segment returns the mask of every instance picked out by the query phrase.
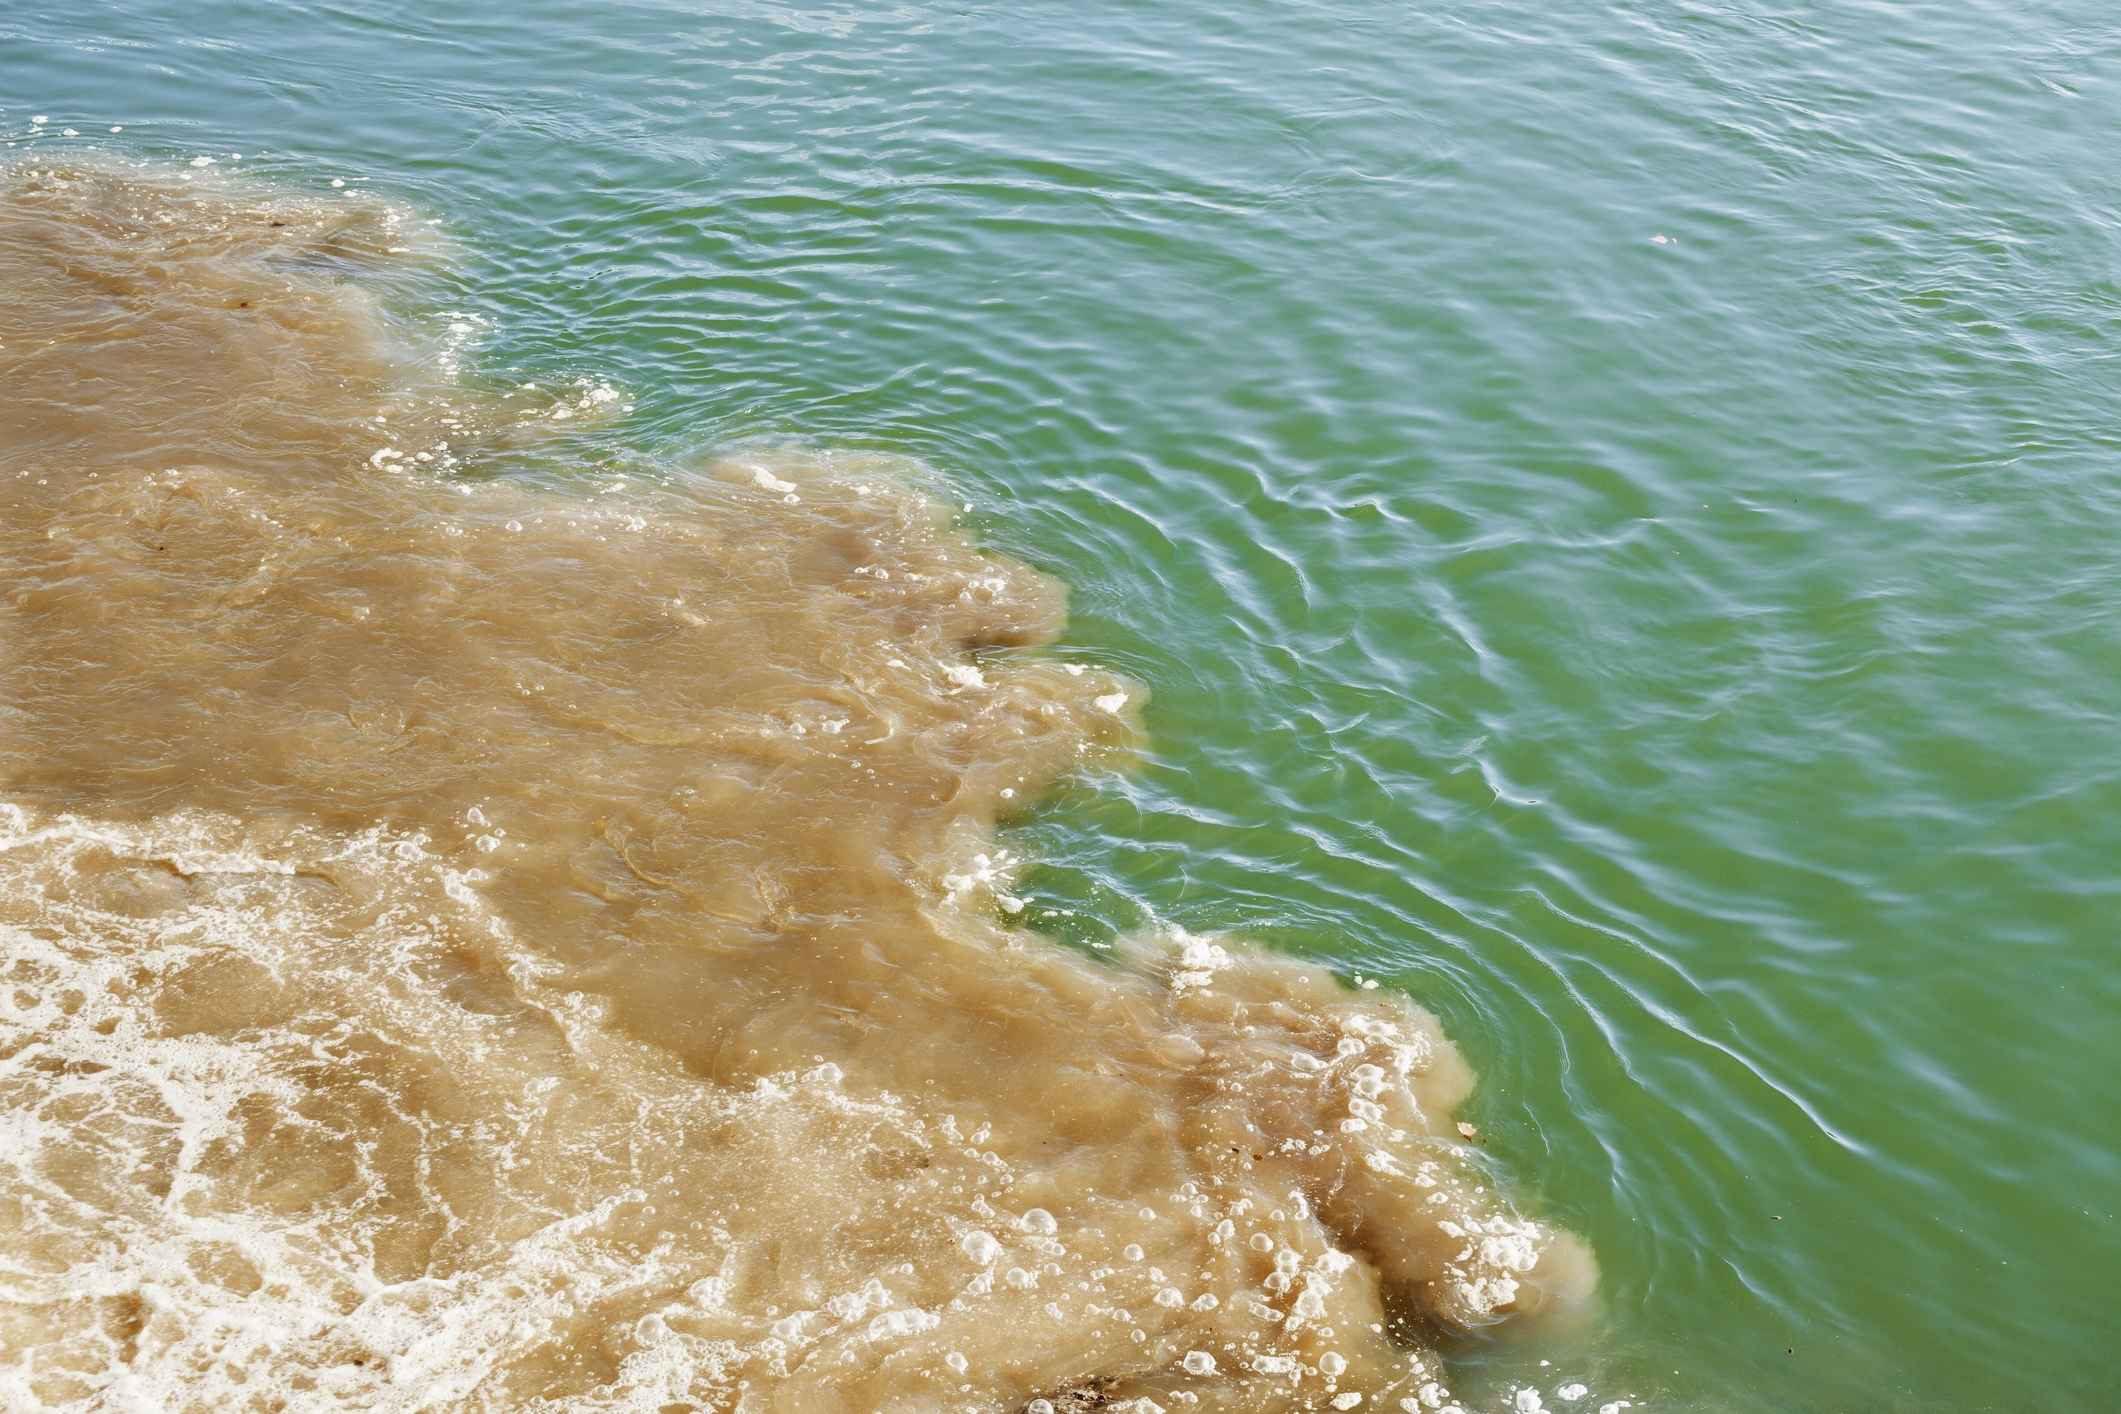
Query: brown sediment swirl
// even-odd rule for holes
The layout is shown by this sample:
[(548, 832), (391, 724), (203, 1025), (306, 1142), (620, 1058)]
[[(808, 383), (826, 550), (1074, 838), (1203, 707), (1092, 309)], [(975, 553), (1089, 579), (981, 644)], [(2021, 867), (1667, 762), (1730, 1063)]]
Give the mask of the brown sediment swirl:
[(1138, 729), (1139, 686), (1047, 651), (1064, 618), (1056, 581), (973, 546), (903, 460), (749, 449), (694, 467), (574, 468), (557, 436), (623, 406), (609, 382), (479, 391), (456, 369), (450, 334), (395, 325), (428, 240), (412, 214), (371, 198), (305, 199), (217, 176), (109, 163), (13, 169), (0, 178), (0, 497), (0, 1265), (0, 1404), (12, 1408), (929, 1411), (1054, 1407), (1443, 1408), (1450, 1398), (1420, 1323), (1477, 1324), (1583, 1294), (1593, 1273), (1582, 1245), (1509, 1209), (1448, 1123), (1472, 1078), (1426, 1011), (1229, 940), (1171, 932), (1092, 960), (1021, 929), (995, 822), (1060, 778), (1119, 758)]

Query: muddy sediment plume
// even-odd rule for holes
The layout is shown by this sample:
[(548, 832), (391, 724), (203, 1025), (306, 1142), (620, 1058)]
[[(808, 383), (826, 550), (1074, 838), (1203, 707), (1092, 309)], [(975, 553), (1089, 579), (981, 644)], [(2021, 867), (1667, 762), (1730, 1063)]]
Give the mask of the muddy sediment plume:
[(112, 161), (0, 176), (0, 495), (0, 1403), (10, 1409), (990, 1411), (1449, 1407), (1424, 1325), (1476, 1325), (1582, 1295), (1593, 1271), (1580, 1243), (1512, 1212), (1448, 1121), (1472, 1078), (1427, 1012), (1233, 941), (1170, 933), (1101, 962), (1020, 929), (995, 822), (1062, 777), (1123, 753), (1137, 728), (1138, 686), (1046, 651), (1064, 617), (1058, 583), (972, 546), (907, 465), (886, 458), (759, 450), (651, 474), (507, 475), (508, 447), (615, 412), (623, 395), (597, 381), (503, 397), (459, 381), (448, 344), (393, 333), (386, 296), (420, 255), (417, 220), (373, 198), (302, 199), (210, 174), (128, 170)]

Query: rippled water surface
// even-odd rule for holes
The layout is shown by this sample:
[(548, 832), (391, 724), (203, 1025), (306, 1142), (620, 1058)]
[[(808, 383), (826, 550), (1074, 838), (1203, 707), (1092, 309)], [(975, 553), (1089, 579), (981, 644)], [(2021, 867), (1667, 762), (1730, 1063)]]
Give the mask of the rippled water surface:
[[(916, 1050), (773, 1009), (735, 942), (678, 986), (640, 960), (693, 925), (637, 885), (712, 903), (723, 932), (781, 928), (762, 860), (799, 855), (826, 896), (862, 869), (860, 925), (894, 941), (764, 972), (807, 1004), (887, 976), (939, 1053), (958, 1016), (1023, 1013), (1029, 1053), (1140, 1084), (1108, 1117), (1149, 1168), (1059, 1170), (1033, 1152), (1052, 1136), (1099, 1147), (1076, 1101), (994, 1143), (1015, 1197), (972, 1170), (949, 1181), (1078, 1226), (988, 1228), (1124, 1266), (1089, 1188), (1168, 1210), (1207, 1139), (1143, 1147), (1141, 1114), (1201, 1114), (1174, 1037), (1245, 1048), (1153, 959), (1219, 938), (1287, 1043), (1338, 1065), (1333, 1037), (1434, 1016), (1479, 1081), (1445, 1126), (1446, 1074), (1414, 1139), (1597, 1254), (1599, 1294), (1565, 1319), (1452, 1333), (1387, 1297), (1404, 1350), (1438, 1348), (1463, 1408), (1890, 1411), (2101, 1410), (2121, 1405), (2117, 895), (2117, 197), (2116, 21), (2097, 5), (823, 6), (533, 1), (515, 6), (15, 5), (0, 13), (0, 113), (11, 215), (117, 176), (283, 212), (303, 316), (250, 375), (285, 405), (231, 402), (234, 376), (166, 341), (154, 380), (90, 379), (43, 328), (87, 328), (59, 302), (7, 304), (11, 586), (0, 627), (9, 873), (9, 1188), (16, 1231), (88, 1235), (8, 1256), (10, 1384), (54, 1329), (116, 1332), (40, 1399), (128, 1409), (168, 1368), (113, 1374), (154, 1325), (96, 1282), (200, 1214), (21, 1167), (36, 1144), (124, 1138), (89, 1038), (120, 990), (68, 1005), (51, 968), (148, 986), (68, 946), (51, 910), (162, 959), (161, 1024), (259, 1057), (268, 1098), (336, 1065), (419, 1079), (444, 1146), (372, 1153), (375, 1171), (495, 1159), (477, 1125), (591, 1052), (608, 1074), (559, 1082), (584, 1129), (525, 1127), (507, 1181), (456, 1179), (457, 1228), (355, 1232), (346, 1251), (199, 1246), (189, 1279), (268, 1303), (270, 1266), (447, 1282), (479, 1349), (545, 1349), (502, 1376), (419, 1362), (425, 1309), (373, 1326), (288, 1408), (376, 1396), (364, 1363), (395, 1338), (431, 1382), (393, 1407), (634, 1407), (690, 1340), (750, 1341), (739, 1268), (728, 1331), (640, 1312), (705, 1296), (627, 1285), (661, 1228), (627, 1187), (671, 1178), (742, 1249), (741, 1179), (861, 1135), (911, 1155), (943, 1115), (862, 1110), (865, 1054), (905, 1093)], [(699, 606), (671, 576), (745, 576), (745, 548), (800, 568), (745, 602), (811, 625), (840, 570), (925, 565), (1019, 609), (912, 603), (799, 640), (758, 617), (699, 631), (800, 684), (772, 701), (803, 746), (707, 748), (656, 645)], [(933, 777), (759, 798), (689, 845), (683, 763), (711, 756), (734, 789), (832, 775), (823, 680), (869, 674), (859, 709), (957, 731), (972, 667), (1042, 732), (977, 738)], [(787, 1408), (958, 1407), (866, 1364), (978, 1265), (908, 1228), (870, 1247), (908, 1322), (838, 1351), (868, 1381), (831, 1396), (824, 1320), (774, 1336), (819, 1362)], [(126, 685), (238, 670), (252, 648), (196, 627), (259, 601), (285, 583), (371, 584), (384, 621), (335, 589), (271, 652), (368, 685), (326, 702), (236, 681), (154, 719)], [(505, 865), (465, 827), (494, 738), (566, 788), (518, 829), (553, 852), (480, 896), (517, 930), (477, 932), (444, 874)], [(398, 1018), (404, 1053), (300, 1048), (297, 1004), (130, 925), (179, 908), (227, 927), (225, 958)], [(331, 1197), (331, 1165), (260, 1129), (195, 1172), (284, 1217)], [(639, 711), (473, 701), (486, 652), (627, 681)], [(1111, 1347), (967, 1349), (1178, 1403), (1114, 1325)], [(211, 345), (241, 260), (150, 271), (173, 330)], [(345, 548), (303, 560), (232, 497), (283, 497), (301, 467)], [(66, 440), (118, 431), (157, 482), (90, 488), (55, 474)], [(465, 465), (400, 473), (369, 422), (388, 392), (411, 449), (453, 439)], [(999, 766), (1101, 743), (1050, 795), (1001, 796)], [(923, 950), (945, 906), (952, 948), (1018, 949), (1055, 1001), (1031, 1008), (998, 963)], [(376, 912), (419, 829), (438, 868), (389, 937)], [(856, 1209), (910, 1175), (851, 1164), (804, 1181)], [(969, 844), (1029, 861), (963, 887), (927, 867)], [(883, 644), (919, 638), (932, 694), (888, 685)], [(1242, 1272), (1177, 1234), (1193, 1288), (1236, 1290)], [(94, 707), (163, 726), (165, 751), (136, 761)], [(1001, 1411), (1061, 1386), (993, 1379), (963, 1398)], [(140, 528), (206, 537), (190, 582)], [(1265, 1130), (1303, 1108), (1260, 1096), (1219, 1112)], [(458, 1274), (545, 1242), (472, 1300)], [(789, 1050), (778, 1069), (729, 1049), (744, 1026)], [(1339, 1223), (1390, 1278), (1394, 1239)], [(348, 1101), (317, 1132), (389, 1128)], [(199, 444), (255, 479), (202, 481)], [(1357, 1339), (1351, 1385), (1396, 1356)], [(493, 627), (528, 603), (544, 641)], [(541, 1348), (511, 1321), (580, 1333)], [(612, 1097), (659, 1097), (636, 1127)]]

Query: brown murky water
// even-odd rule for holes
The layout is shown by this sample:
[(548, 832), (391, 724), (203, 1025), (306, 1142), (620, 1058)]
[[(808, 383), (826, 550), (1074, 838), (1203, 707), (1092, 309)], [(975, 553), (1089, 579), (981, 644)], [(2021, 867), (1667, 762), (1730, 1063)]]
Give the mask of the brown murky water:
[(623, 395), (603, 384), (485, 394), (457, 381), (450, 350), (397, 343), (378, 302), (421, 246), (415, 217), (369, 200), (305, 201), (213, 177), (89, 166), (0, 178), (0, 366), (6, 380), (0, 606), (0, 1400), (7, 1408), (921, 1411), (1087, 1409), (1449, 1407), (1424, 1331), (1565, 1305), (1593, 1283), (1589, 1254), (1489, 1192), (1448, 1117), (1472, 1079), (1426, 1012), (1222, 938), (1160, 937), (1105, 965), (1020, 931), (994, 823), (1058, 777), (1126, 750), (1142, 693), (1104, 670), (1044, 654), (1064, 614), (1060, 585), (968, 544), (910, 468), (874, 457), (749, 453), (659, 480), (585, 472), (575, 486), (489, 478), (475, 467), (613, 411)]

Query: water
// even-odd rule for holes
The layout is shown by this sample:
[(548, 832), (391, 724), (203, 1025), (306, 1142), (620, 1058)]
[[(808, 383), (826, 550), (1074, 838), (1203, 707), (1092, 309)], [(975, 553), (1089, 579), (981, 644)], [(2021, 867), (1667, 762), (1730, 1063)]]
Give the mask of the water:
[[(1108, 960), (1180, 927), (1381, 983), (1330, 1004), (1427, 1007), (1480, 1081), (1457, 1113), (1515, 1210), (1580, 1235), (1598, 1255), (1600, 1296), (1574, 1320), (1442, 1341), (1453, 1393), (1473, 1411), (1536, 1384), (1548, 1408), (2095, 1410), (2121, 1399), (2113, 970), (2102, 967), (2116, 832), (2110, 357), (2117, 323), (2109, 76), (2121, 31), (2091, 6), (1479, 9), (1356, 16), (1310, 7), (986, 9), (533, 5), (458, 15), (400, 6), (19, 10), (0, 18), (7, 155), (34, 169), (88, 144), (333, 203), (334, 177), (438, 223), (404, 258), (347, 276), (380, 293), (406, 346), (452, 349), (477, 407), (517, 384), (624, 392), (578, 432), (491, 451), (472, 473), (497, 496), (591, 497), (610, 473), (697, 472), (657, 495), (708, 495), (729, 456), (830, 468), (829, 452), (906, 458), (982, 542), (1070, 586), (1058, 656), (1146, 687), (1141, 753), (1004, 814), (1020, 919), (1053, 940), (1046, 964), (1122, 987)], [(106, 761), (56, 773), (15, 716), (10, 800), (125, 810)], [(133, 853), (246, 849), (208, 771), (103, 828), (168, 829), (175, 808), (225, 811)], [(246, 874), (215, 907), (294, 918), (372, 957), (324, 902)], [(9, 616), (12, 662), (37, 619)], [(602, 1378), (637, 1347), (604, 1343)]]
[(995, 819), (1057, 778), (1111, 765), (1138, 732), (1139, 685), (1046, 652), (1063, 619), (1056, 582), (970, 545), (903, 458), (764, 450), (647, 471), (534, 474), (574, 429), (631, 409), (608, 382), (477, 393), (461, 379), (461, 310), (421, 357), (388, 337), (363, 278), (421, 253), (418, 222), (373, 198), (290, 197), (195, 166), (155, 174), (89, 154), (19, 174), (0, 224), (9, 323), (49, 336), (17, 353), (8, 446), (11, 794), (0, 815), (0, 919), (10, 951), (10, 1158), (11, 1406), (89, 1405), (106, 1393), (143, 1407), (937, 1407), (1299, 1407), (1329, 1398), (1457, 1409), (1424, 1327), (1475, 1328), (1580, 1309), (1596, 1278), (1582, 1241), (1514, 1213), (1450, 1116), (1473, 1082), (1430, 1014), (1381, 989), (1344, 989), (1326, 969), (1174, 929), (1147, 931), (1108, 963), (1007, 925), (1027, 909)]

